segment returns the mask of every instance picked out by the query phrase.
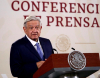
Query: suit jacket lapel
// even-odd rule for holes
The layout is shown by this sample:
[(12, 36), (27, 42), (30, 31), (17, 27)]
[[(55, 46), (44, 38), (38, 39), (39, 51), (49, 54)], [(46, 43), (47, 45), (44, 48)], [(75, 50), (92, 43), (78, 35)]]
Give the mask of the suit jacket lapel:
[(27, 36), (24, 37), (25, 41), (25, 45), (30, 51), (31, 52), (40, 60), (41, 60), (41, 59), (38, 53), (34, 47), (31, 43), (26, 37)]

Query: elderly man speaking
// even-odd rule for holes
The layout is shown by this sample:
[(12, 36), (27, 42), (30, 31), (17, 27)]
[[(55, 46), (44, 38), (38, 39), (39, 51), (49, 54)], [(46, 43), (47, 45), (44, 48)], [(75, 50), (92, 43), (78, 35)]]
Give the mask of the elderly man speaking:
[(53, 50), (50, 40), (45, 38), (40, 37), (41, 30), (42, 28), (40, 20), (37, 17), (33, 16), (29, 16), (29, 17), (25, 19), (24, 24), (24, 25), (23, 29), (26, 35), (22, 38), (13, 43), (11, 47), (10, 56), (10, 64), (11, 72), (14, 77), (23, 78), (32, 78), (33, 74), (37, 71), (49, 56), (54, 53)]

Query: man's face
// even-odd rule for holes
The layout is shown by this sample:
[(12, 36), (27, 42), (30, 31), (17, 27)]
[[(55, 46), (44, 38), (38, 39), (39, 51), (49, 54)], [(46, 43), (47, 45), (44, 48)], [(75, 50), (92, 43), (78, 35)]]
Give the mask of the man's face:
[(24, 31), (29, 38), (35, 41), (37, 41), (39, 37), (41, 32), (42, 26), (40, 26), (40, 22), (39, 21), (35, 21), (34, 20), (30, 21), (26, 23), (26, 27), (23, 27)]

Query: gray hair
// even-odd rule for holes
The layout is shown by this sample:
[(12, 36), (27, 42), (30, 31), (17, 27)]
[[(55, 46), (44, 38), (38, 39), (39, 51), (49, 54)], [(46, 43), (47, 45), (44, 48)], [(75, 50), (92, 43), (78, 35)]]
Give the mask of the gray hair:
[(39, 21), (41, 26), (41, 22), (39, 18), (35, 16), (30, 16), (26, 18), (24, 22), (24, 26), (26, 27), (26, 23), (33, 20), (35, 21)]

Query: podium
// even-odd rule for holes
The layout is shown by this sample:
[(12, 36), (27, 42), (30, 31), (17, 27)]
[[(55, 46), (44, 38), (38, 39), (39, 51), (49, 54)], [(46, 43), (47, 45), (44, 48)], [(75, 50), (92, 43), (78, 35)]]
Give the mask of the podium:
[[(99, 70), (100, 68), (100, 66), (99, 53), (82, 53), (85, 55), (86, 59), (86, 65), (84, 69), (83, 70), (75, 71), (71, 69), (68, 63), (68, 54), (54, 54), (50, 55), (50, 56), (41, 67), (37, 70), (33, 76), (33, 78), (69, 78), (71, 77), (70, 76), (75, 75), (76, 75), (80, 78), (85, 78), (90, 75)], [(65, 75), (68, 76), (69, 76), (69, 77), (64, 77)]]

